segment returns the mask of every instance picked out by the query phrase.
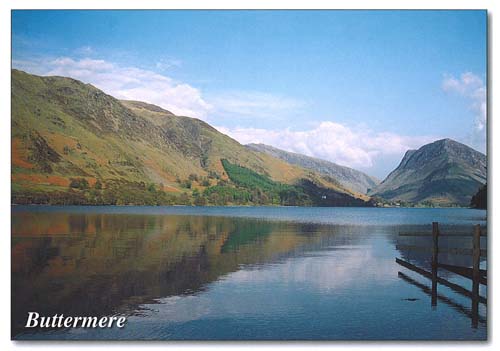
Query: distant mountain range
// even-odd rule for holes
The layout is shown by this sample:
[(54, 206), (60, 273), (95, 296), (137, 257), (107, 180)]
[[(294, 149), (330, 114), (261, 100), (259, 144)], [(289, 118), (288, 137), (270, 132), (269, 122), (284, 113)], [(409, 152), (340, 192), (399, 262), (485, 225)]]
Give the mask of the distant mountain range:
[(377, 201), (401, 201), (411, 204), (420, 203), (469, 206), (472, 197), (486, 181), (486, 156), (464, 145), (449, 139), (441, 140), (407, 152), (398, 167), (381, 183), (375, 178), (356, 170), (323, 160), (284, 151), (267, 145), (253, 144), (245, 146), (198, 119), (176, 115), (155, 105), (137, 101), (121, 101), (88, 84), (67, 77), (42, 77), (12, 69), (12, 138), (12, 203), (84, 204), (130, 204), (143, 205), (165, 204), (226, 205), (230, 204), (261, 205), (371, 206)]
[(450, 139), (443, 139), (423, 146), (419, 149), (407, 151), (398, 167), (387, 176), (379, 185), (369, 192), (369, 196), (377, 196), (387, 200), (402, 201), (413, 203), (431, 203), (444, 206), (455, 205), (468, 206), (473, 195), (487, 182), (487, 159), (485, 155), (465, 145)]
[(67, 77), (41, 77), (12, 69), (12, 203), (105, 204), (274, 204), (297, 205), (352, 205), (361, 206), (368, 205), (368, 197), (344, 186), (333, 178), (286, 162), (272, 156), (251, 150), (202, 121), (194, 118), (178, 116), (157, 106), (137, 101), (121, 101), (88, 84)]
[(326, 175), (335, 179), (343, 186), (354, 191), (365, 194), (380, 183), (380, 180), (357, 170), (320, 159), (286, 151), (264, 144), (248, 144), (247, 147), (253, 150), (267, 154), (280, 159), (290, 164), (297, 165), (306, 169), (311, 170)]

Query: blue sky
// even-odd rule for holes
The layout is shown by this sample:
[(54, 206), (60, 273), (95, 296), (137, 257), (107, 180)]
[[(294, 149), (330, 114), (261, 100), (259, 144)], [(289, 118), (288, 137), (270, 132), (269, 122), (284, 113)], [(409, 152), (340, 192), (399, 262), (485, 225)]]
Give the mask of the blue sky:
[(322, 158), (359, 169), (382, 178), (396, 166), (406, 150), (443, 137), (451, 137), (485, 152), (486, 13), (482, 11), (14, 11), (12, 17), (13, 66), (33, 73), (67, 75), (91, 83), (118, 98), (137, 99), (155, 103), (176, 113), (201, 118), (243, 143), (260, 142)]

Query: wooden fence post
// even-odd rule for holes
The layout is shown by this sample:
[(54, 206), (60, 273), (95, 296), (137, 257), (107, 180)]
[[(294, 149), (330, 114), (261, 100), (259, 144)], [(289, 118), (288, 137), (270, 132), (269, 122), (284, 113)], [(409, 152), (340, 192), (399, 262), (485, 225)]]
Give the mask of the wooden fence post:
[(431, 305), (436, 307), (437, 303), (437, 280), (438, 264), (439, 244), (438, 246), (439, 229), (438, 222), (432, 222), (432, 237), (433, 243), (431, 267), (432, 267), (432, 288)]
[(473, 328), (477, 328), (478, 324), (478, 315), (479, 295), (480, 273), (480, 241), (481, 229), (478, 223), (474, 228), (472, 246), (472, 324)]

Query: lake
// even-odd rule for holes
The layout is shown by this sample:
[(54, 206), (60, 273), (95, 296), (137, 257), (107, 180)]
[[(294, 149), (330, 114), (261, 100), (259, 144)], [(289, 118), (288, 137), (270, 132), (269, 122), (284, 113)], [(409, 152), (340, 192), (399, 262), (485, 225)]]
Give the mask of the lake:
[[(394, 258), (399, 257), (430, 271), (430, 252), (403, 250), (399, 246), (431, 239), (400, 237), (399, 232), (431, 232), (431, 222), (438, 221), (442, 232), (471, 232), (474, 224), (486, 225), (486, 211), (466, 209), (243, 207), (86, 207), (12, 206), (12, 337), (16, 339), (101, 339), (212, 340), (487, 340), (487, 307), (481, 303), (475, 318), (470, 299), (442, 285), (438, 285), (436, 306), (431, 305), (430, 280), (396, 263)], [(61, 314), (68, 316), (128, 316), (124, 329), (81, 329), (28, 330), (23, 328), (30, 310), (46, 316)], [(440, 254), (440, 262), (471, 267), (471, 256)], [(439, 276), (471, 290), (470, 280), (440, 269)], [(471, 238), (443, 239), (443, 245), (471, 247)], [(481, 295), (486, 297), (486, 288), (481, 285)], [(486, 248), (486, 238), (482, 238), (481, 247)], [(481, 261), (481, 268), (486, 268), (486, 261)]]

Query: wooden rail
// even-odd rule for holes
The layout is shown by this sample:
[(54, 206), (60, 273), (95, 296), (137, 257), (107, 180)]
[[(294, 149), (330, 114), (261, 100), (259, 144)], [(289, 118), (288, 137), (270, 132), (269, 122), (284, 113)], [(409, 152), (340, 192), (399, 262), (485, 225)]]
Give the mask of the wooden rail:
[[(420, 237), (431, 237), (433, 233), (423, 232), (401, 232), (397, 235), (401, 236)], [(467, 233), (463, 232), (465, 233), (440, 233), (439, 236), (442, 237), (471, 237), (471, 232)], [(483, 237), (487, 237), (487, 232), (482, 230), (480, 236)]]
[[(487, 257), (487, 250), (480, 250), (480, 236), (486, 236), (486, 233), (482, 233), (480, 225), (475, 225), (472, 235), (472, 249), (462, 248), (439, 248), (439, 237), (465, 237), (466, 235), (461, 233), (441, 234), (437, 222), (432, 222), (432, 234), (419, 232), (415, 233), (400, 233), (400, 236), (432, 237), (432, 247), (405, 245), (397, 245), (396, 248), (402, 250), (412, 250), (423, 251), (431, 253), (431, 271), (428, 271), (399, 258), (396, 258), (396, 263), (431, 280), (433, 288), (429, 289), (431, 297), (431, 305), (436, 306), (439, 297), (437, 293), (437, 285), (441, 284), (462, 295), (472, 299), (472, 326), (476, 328), (479, 320), (478, 307), (479, 303), (487, 304), (487, 298), (479, 295), (479, 288), (480, 284), (487, 285), (487, 270), (480, 269), (480, 261), (481, 257)], [(472, 256), (472, 267), (465, 267), (439, 263), (439, 253), (443, 253)], [(438, 268), (444, 269), (453, 273), (472, 280), (472, 291), (438, 276)], [(406, 281), (414, 285), (414, 281), (403, 273), (398, 272), (398, 276), (402, 278)]]
[[(459, 255), (464, 255), (473, 256), (473, 249), (467, 248), (440, 248), (439, 251), (441, 253), (445, 253)], [(407, 250), (427, 252), (433, 252), (433, 248), (431, 247), (411, 245), (396, 245), (396, 248), (402, 250)], [(480, 257), (487, 257), (487, 250), (480, 249)]]
[[(444, 264), (438, 263), (438, 268), (442, 268), (461, 276), (471, 279), (473, 279), (473, 269), (471, 268), (453, 265)], [(479, 275), (479, 280), (480, 284), (487, 285), (487, 281), (486, 274), (487, 276), (487, 271), (482, 269), (479, 269), (480, 277)]]
[[(460, 294), (464, 296), (469, 298), (473, 298), (473, 293), (465, 288), (457, 284), (450, 282), (443, 278), (436, 276), (434, 277), (433, 273), (425, 270), (407, 262), (403, 260), (396, 258), (396, 263), (406, 268), (419, 274), (424, 277), (434, 280), (438, 283), (443, 285)], [(479, 302), (486, 304), (487, 300), (485, 297), (479, 296)]]

